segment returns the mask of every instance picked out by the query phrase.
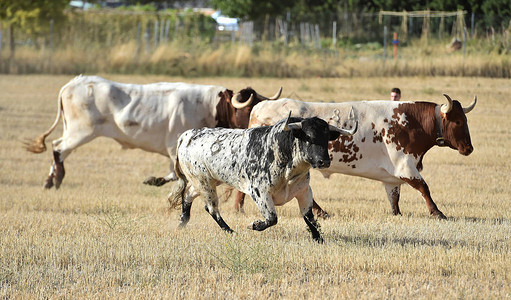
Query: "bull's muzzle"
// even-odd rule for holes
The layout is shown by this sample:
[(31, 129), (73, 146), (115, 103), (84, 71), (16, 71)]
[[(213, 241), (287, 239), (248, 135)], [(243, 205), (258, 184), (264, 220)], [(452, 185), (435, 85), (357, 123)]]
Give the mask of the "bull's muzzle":
[(474, 149), (472, 145), (468, 145), (464, 147), (462, 147), (464, 148), (459, 150), (462, 150), (458, 152), (463, 155), (466, 156), (470, 155), (473, 151)]
[(328, 168), (330, 165), (330, 159), (326, 160), (321, 160), (321, 159), (317, 161), (316, 161), (314, 165), (311, 166), (314, 168)]

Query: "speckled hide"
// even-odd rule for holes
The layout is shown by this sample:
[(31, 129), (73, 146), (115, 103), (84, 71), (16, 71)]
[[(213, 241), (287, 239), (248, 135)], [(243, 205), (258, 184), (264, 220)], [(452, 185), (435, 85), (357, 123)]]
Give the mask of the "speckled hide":
[(182, 201), (183, 213), (181, 217), (182, 225), (187, 224), (190, 214), (191, 201), (200, 194), (205, 198), (207, 210), (224, 230), (231, 231), (222, 219), (218, 211), (217, 184), (225, 183), (234, 188), (250, 195), (255, 202), (264, 219), (253, 222), (250, 228), (260, 231), (277, 223), (276, 205), (283, 205), (295, 197), (298, 201), (300, 211), (309, 227), (315, 240), (322, 241), (312, 214), (312, 192), (309, 186), (309, 168), (325, 168), (329, 166), (328, 141), (336, 138), (341, 134), (337, 131), (331, 131), (329, 125), (323, 120), (314, 117), (305, 119), (299, 118), (290, 118), (288, 126), (285, 119), (280, 121), (275, 125), (244, 130), (238, 129), (213, 129), (207, 128), (186, 131), (179, 139), (177, 153), (176, 172), (181, 179), (189, 184), (189, 189), (184, 193), (184, 187), (169, 197), (172, 203), (179, 203), (179, 196), (184, 197)]

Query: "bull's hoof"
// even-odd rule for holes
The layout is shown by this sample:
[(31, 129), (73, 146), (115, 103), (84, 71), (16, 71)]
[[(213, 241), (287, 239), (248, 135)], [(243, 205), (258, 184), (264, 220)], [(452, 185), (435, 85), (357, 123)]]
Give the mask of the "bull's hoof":
[(326, 211), (322, 210), (316, 210), (318, 211), (314, 211), (314, 212), (317, 217), (317, 218), (328, 219), (331, 217)]
[(267, 228), (267, 227), (264, 221), (259, 220), (255, 220), (248, 228), (254, 230), (261, 231)]
[(431, 213), (431, 216), (434, 218), (442, 220), (446, 220), (447, 218), (441, 211), (438, 211)]
[(166, 181), (164, 177), (159, 177), (157, 178), (152, 176), (148, 178), (142, 183), (145, 184), (153, 186), (161, 186), (167, 183), (167, 179)]
[(235, 212), (239, 214), (245, 214), (244, 208), (243, 207), (239, 208), (241, 207), (235, 207)]
[(45, 188), (43, 189), (48, 189), (52, 188), (54, 184), (53, 182), (53, 178), (51, 176), (47, 178), (43, 187)]
[(320, 236), (316, 237), (314, 239), (317, 243), (322, 244), (324, 244), (324, 241), (322, 237)]
[(231, 228), (227, 227), (226, 228), (222, 228), (224, 231), (230, 234), (234, 234), (235, 233)]

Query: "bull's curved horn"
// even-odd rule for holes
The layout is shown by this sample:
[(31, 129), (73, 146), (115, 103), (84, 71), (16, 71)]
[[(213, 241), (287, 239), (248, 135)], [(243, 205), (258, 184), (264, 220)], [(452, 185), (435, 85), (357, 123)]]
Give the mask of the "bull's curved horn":
[(448, 100), (448, 104), (443, 104), (441, 107), (441, 112), (445, 114), (449, 113), (451, 111), (452, 107), (453, 101), (447, 94), (443, 94), (446, 98)]
[(477, 102), (477, 95), (475, 95), (474, 98), (473, 102), (467, 107), (464, 107), (463, 110), (465, 114), (469, 113), (475, 106)]
[(353, 128), (349, 129), (345, 129), (337, 127), (338, 126), (329, 125), (329, 130), (331, 131), (335, 131), (341, 133), (341, 135), (347, 136), (352, 135), (357, 131), (358, 127), (358, 121), (355, 121)]
[[(293, 128), (289, 128), (289, 123), (292, 111), (289, 111), (289, 114), (284, 125), (283, 130), (284, 131), (288, 131), (292, 129)], [(301, 127), (301, 122), (300, 125)]]
[(279, 98), (282, 92), (283, 87), (280, 87), (280, 88), (274, 96), (270, 97), (269, 98), (259, 94), (256, 92), (255, 91), (256, 95), (260, 101), (269, 100), (275, 100)]
[(277, 93), (273, 96), (268, 98), (268, 100), (277, 100), (280, 96), (282, 92), (282, 88), (283, 89), (281, 86)]
[(232, 106), (235, 108), (240, 109), (244, 108), (248, 106), (253, 102), (254, 94), (251, 94), (251, 95), (247, 101), (243, 102), (239, 102), (238, 98), (242, 97), (241, 96), (240, 93), (238, 93), (234, 95), (231, 100)]

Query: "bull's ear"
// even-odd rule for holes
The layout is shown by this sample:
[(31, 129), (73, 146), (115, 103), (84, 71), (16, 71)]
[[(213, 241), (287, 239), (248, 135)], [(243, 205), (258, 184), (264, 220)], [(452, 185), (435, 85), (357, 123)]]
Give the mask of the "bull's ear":
[(329, 131), (329, 141), (332, 141), (337, 139), (338, 137), (339, 139), (340, 133), (341, 132), (336, 131)]

